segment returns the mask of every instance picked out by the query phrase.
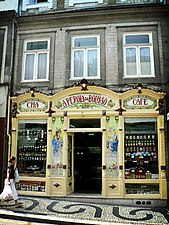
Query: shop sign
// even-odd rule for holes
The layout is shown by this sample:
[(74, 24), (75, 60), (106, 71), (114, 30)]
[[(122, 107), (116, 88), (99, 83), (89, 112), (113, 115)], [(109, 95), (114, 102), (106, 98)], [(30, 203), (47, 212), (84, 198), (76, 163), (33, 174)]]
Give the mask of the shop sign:
[(44, 100), (34, 99), (28, 99), (20, 103), (19, 104), (19, 109), (21, 112), (36, 111), (43, 111), (47, 110), (47, 102), (43, 101)]
[(95, 94), (91, 93), (93, 94), (77, 94), (68, 96), (61, 100), (56, 102), (55, 105), (57, 108), (62, 110), (66, 108), (86, 109), (104, 108), (110, 108), (110, 109), (115, 105), (115, 101), (107, 97), (100, 94)]
[(154, 109), (157, 105), (157, 100), (149, 96), (143, 95), (136, 95), (138, 96), (133, 96), (126, 99), (123, 104), (126, 109)]

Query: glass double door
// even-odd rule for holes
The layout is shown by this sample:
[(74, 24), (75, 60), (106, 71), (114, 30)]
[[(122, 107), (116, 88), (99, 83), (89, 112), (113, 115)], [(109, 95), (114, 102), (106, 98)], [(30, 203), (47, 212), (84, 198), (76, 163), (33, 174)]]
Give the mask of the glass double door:
[[(102, 189), (102, 133), (100, 132), (75, 132), (73, 136), (69, 135), (69, 145), (68, 158), (69, 170), (68, 175), (73, 177), (74, 187), (74, 193), (91, 194), (100, 194)], [(72, 167), (72, 172), (71, 170)]]

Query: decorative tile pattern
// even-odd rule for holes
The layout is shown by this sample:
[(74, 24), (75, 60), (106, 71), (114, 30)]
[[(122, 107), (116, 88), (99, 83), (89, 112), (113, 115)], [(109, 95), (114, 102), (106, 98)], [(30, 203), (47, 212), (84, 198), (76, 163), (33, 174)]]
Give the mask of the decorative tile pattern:
[(114, 223), (133, 224), (142, 225), (140, 224), (155, 225), (162, 225), (169, 224), (169, 213), (167, 209), (163, 208), (143, 208), (137, 207), (117, 206), (101, 204), (87, 203), (65, 201), (57, 200), (53, 200), (46, 198), (29, 198), (23, 197), (19, 200), (24, 204), (22, 208), (17, 209), (13, 207), (13, 201), (1, 203), (0, 208), (0, 218), (5, 218), (5, 212), (8, 219), (11, 214), (11, 216), (20, 217), (20, 220), (27, 221), (39, 222), (46, 221), (46, 223), (50, 221), (53, 223), (57, 221), (66, 221), (70, 224), (71, 221), (82, 222), (82, 224), (95, 224), (97, 220), (97, 224), (102, 224), (103, 222), (109, 224)]

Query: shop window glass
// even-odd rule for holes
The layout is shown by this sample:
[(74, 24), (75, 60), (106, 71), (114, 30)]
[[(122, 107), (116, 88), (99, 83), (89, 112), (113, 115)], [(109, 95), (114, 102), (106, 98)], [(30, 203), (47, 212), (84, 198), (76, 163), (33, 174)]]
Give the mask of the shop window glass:
[(26, 0), (26, 4), (35, 4), (39, 3), (48, 2), (48, 0)]
[(125, 148), (124, 156), (125, 160), (125, 179), (158, 179), (159, 177), (158, 164), (158, 152), (157, 129), (157, 122), (155, 118), (126, 118), (125, 121), (125, 138), (124, 142)]
[(47, 138), (47, 125), (46, 121), (40, 120), (33, 121), (31, 120), (20, 120), (18, 126), (18, 133), (17, 154), (17, 164), (20, 176), (42, 177), (45, 177), (46, 173), (46, 160)]
[(154, 58), (153, 54), (153, 50), (152, 35), (151, 33), (147, 34), (125, 34), (124, 37), (124, 44), (123, 48), (124, 54), (124, 77), (145, 77), (154, 76), (154, 62), (153, 58)]
[(126, 194), (159, 194), (159, 184), (153, 184), (149, 183), (151, 184), (125, 184)]
[(72, 43), (72, 71), (71, 69), (72, 77), (70, 78), (74, 79), (79, 78), (79, 79), (84, 78), (99, 78), (100, 76), (100, 68), (99, 70), (100, 62), (100, 43), (99, 36), (95, 36), (91, 37), (74, 37)]
[(81, 120), (77, 119), (70, 119), (70, 123), (69, 127), (72, 128), (100, 128), (101, 124), (100, 126), (100, 119), (79, 119)]
[(48, 80), (49, 66), (49, 40), (42, 40), (40, 41), (29, 41), (25, 42), (25, 46), (24, 49), (25, 49), (24, 53), (23, 70), (22, 81), (46, 81)]

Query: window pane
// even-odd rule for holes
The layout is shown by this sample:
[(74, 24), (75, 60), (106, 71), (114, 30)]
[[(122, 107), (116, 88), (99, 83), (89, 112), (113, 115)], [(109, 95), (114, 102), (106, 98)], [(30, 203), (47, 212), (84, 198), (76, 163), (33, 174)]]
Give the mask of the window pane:
[(48, 0), (37, 0), (37, 3), (46, 2), (48, 2)]
[(37, 79), (46, 79), (47, 65), (47, 54), (45, 53), (40, 53), (38, 56), (38, 70)]
[(27, 50), (34, 50), (47, 49), (48, 45), (48, 42), (46, 41), (39, 41), (37, 42), (28, 42), (27, 45)]
[(48, 2), (48, 0), (26, 0), (26, 4), (36, 4), (37, 3)]
[(127, 48), (126, 51), (126, 69), (127, 75), (135, 75), (137, 74), (136, 61), (136, 49), (134, 48)]
[(74, 77), (83, 77), (84, 65), (84, 52), (82, 51), (75, 51), (74, 54)]
[(90, 38), (76, 38), (74, 41), (74, 47), (89, 46), (97, 46), (97, 37), (92, 37)]
[(147, 75), (151, 74), (151, 69), (150, 54), (150, 48), (146, 47), (142, 48), (140, 48), (140, 58), (141, 74), (143, 75)]
[(149, 43), (149, 35), (128, 35), (125, 37), (126, 43), (127, 44), (136, 44)]
[(3, 66), (2, 62), (3, 56), (4, 41), (5, 30), (4, 29), (0, 29), (0, 79), (1, 77), (1, 70)]
[(23, 79), (28, 80), (33, 80), (34, 66), (34, 54), (28, 54), (26, 55), (25, 70), (25, 78)]
[(36, 3), (36, 0), (26, 0), (26, 4), (32, 4)]
[(18, 125), (17, 156), (17, 160), (18, 168), (20, 176), (35, 177), (45, 177), (46, 173), (46, 159), (47, 137), (47, 122), (42, 120), (38, 120), (34, 121), (32, 120), (20, 120)]
[(97, 50), (89, 50), (88, 53), (88, 76), (97, 76)]

